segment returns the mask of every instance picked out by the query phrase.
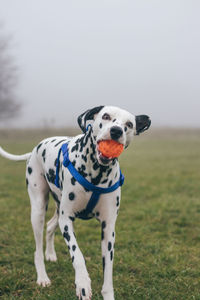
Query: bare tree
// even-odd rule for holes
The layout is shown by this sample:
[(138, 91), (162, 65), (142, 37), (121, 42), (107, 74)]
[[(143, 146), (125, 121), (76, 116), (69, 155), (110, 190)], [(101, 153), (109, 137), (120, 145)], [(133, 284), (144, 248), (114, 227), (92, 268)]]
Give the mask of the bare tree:
[(7, 37), (2, 34), (2, 27), (0, 23), (0, 122), (15, 117), (19, 114), (21, 107), (21, 105), (17, 102), (15, 93), (15, 89), (17, 82), (17, 69), (13, 61), (13, 59), (9, 53), (11, 37)]

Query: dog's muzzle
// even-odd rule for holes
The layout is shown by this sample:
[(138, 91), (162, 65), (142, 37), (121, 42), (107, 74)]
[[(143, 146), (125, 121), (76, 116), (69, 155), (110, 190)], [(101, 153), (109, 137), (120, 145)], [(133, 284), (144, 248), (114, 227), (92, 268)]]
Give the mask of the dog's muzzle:
[(100, 152), (98, 149), (98, 162), (102, 165), (108, 165), (109, 164), (115, 160), (117, 159), (115, 158), (110, 158), (106, 157), (101, 153)]

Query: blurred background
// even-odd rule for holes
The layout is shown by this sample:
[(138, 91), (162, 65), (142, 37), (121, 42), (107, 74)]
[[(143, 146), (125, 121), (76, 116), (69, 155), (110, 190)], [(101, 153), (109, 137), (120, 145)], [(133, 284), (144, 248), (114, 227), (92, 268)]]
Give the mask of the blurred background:
[[(200, 255), (200, 184), (200, 0), (194, 0), (70, 0), (0, 0), (0, 144), (5, 150), (14, 154), (22, 154), (31, 151), (43, 138), (55, 135), (74, 135), (79, 131), (76, 117), (89, 108), (99, 105), (116, 105), (135, 114), (148, 114), (152, 120), (152, 125), (149, 130), (137, 137), (135, 142), (120, 156), (120, 166), (126, 178), (123, 188), (122, 199), (117, 226), (117, 241), (116, 245), (114, 275), (116, 300), (151, 299), (170, 299), (183, 300), (200, 299), (200, 271), (199, 267)], [(55, 237), (59, 263), (47, 265), (49, 275), (54, 285), (47, 290), (35, 287), (36, 274), (33, 268), (33, 255), (34, 243), (30, 220), (30, 209), (24, 175), (25, 167), (24, 163), (15, 163), (0, 157), (0, 299), (74, 299), (75, 295), (71, 259), (58, 230)], [(97, 251), (100, 233), (98, 224), (93, 219), (89, 222), (75, 222), (77, 238), (85, 256), (89, 272), (92, 277), (93, 295), (94, 299), (99, 299), (102, 278), (101, 253)], [(47, 220), (52, 216), (55, 209), (51, 200), (47, 214)]]
[(200, 4), (199, 0), (170, 0), (166, 1), (152, 0), (136, 0), (76, 1), (59, 0), (27, 1), (0, 0), (0, 128), (72, 127), (77, 126), (76, 121), (77, 116), (86, 109), (98, 105), (115, 105), (123, 108), (135, 114), (150, 114), (153, 126), (170, 127), (200, 127), (200, 26), (200, 20), (199, 16)]

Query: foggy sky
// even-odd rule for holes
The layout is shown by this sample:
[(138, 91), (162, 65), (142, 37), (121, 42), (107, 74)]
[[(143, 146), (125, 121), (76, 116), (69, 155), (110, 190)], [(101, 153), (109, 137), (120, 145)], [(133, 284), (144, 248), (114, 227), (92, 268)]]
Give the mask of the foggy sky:
[(112, 0), (102, 1), (75, 0), (71, 1), (65, 0), (0, 0), (0, 20), (4, 25), (3, 30), (5, 34), (12, 34), (13, 38), (11, 52), (18, 67), (19, 84), (17, 90), (17, 96), (23, 103), (23, 110), (21, 116), (11, 122), (11, 126), (20, 127), (32, 127), (41, 125), (66, 126), (74, 126), (78, 115), (88, 108), (103, 104), (119, 106), (135, 114), (147, 114), (151, 116), (152, 124), (166, 126), (200, 126), (200, 0), (170, 0), (164, 1), (156, 0)]

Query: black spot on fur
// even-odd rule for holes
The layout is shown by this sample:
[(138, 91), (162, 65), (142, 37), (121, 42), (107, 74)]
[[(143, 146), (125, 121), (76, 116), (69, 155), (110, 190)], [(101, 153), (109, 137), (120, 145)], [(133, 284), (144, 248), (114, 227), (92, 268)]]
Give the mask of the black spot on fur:
[(62, 214), (63, 216), (64, 212), (62, 209)]
[(90, 146), (90, 147), (92, 150), (93, 155), (97, 154), (96, 153), (96, 147), (93, 142), (92, 140)]
[(104, 230), (106, 226), (106, 222), (104, 221), (103, 220), (101, 227), (102, 225), (101, 236), (101, 240), (105, 239), (104, 238)]
[(69, 216), (69, 218), (73, 223), (75, 220), (75, 218), (71, 216)]
[(91, 183), (95, 185), (98, 185), (99, 184), (102, 177), (102, 175), (100, 172), (96, 177), (91, 179)]
[(100, 130), (102, 127), (102, 123), (100, 123), (99, 126)]
[(60, 204), (60, 202), (58, 198), (57, 194), (52, 191), (51, 190), (51, 195), (52, 193), (53, 198), (56, 202), (59, 206)]
[(72, 152), (76, 151), (74, 150), (78, 151), (79, 145), (77, 142), (72, 148), (71, 151)]
[(71, 184), (74, 185), (75, 185), (76, 181), (76, 180), (73, 176), (71, 179)]
[(113, 258), (113, 251), (111, 251), (110, 254), (110, 259), (112, 262)]
[(100, 213), (98, 212), (96, 212), (96, 217), (99, 217), (100, 215)]
[(94, 163), (96, 162), (96, 158), (95, 160), (94, 155), (95, 154), (91, 153), (90, 156), (91, 161)]
[(46, 153), (46, 149), (44, 149), (42, 153), (43, 160), (45, 163), (46, 156), (45, 158)]
[(42, 144), (41, 142), (37, 147), (37, 154), (39, 149), (42, 145)]
[(119, 197), (118, 195), (116, 199), (117, 201), (116, 206), (118, 207), (120, 203), (119, 202)]
[(26, 186), (28, 186), (29, 182), (27, 178), (26, 179)]
[(49, 182), (54, 184), (55, 182), (56, 175), (54, 170), (53, 169), (49, 169), (49, 172), (47, 173), (46, 174), (47, 179)]
[(64, 183), (60, 182), (60, 188), (61, 192), (63, 189), (63, 184)]
[(28, 167), (28, 173), (31, 174), (32, 172), (32, 168), (30, 167)]
[(82, 288), (82, 296), (86, 296), (85, 290), (86, 289)]
[(127, 131), (127, 127), (125, 127), (124, 131), (125, 129), (125, 133)]
[(115, 119), (112, 121), (115, 122), (117, 120)]
[(91, 132), (92, 131), (88, 132), (88, 134), (80, 138), (80, 150), (78, 151), (83, 152), (83, 150), (88, 142), (88, 139), (91, 133)]
[(73, 245), (72, 248), (73, 251), (77, 250), (76, 249), (76, 245)]
[(102, 176), (102, 169), (100, 165), (100, 171), (98, 175), (94, 178), (91, 179), (91, 181), (94, 185), (98, 185), (100, 183)]
[(93, 166), (93, 169), (96, 170), (99, 168), (99, 165), (97, 161), (96, 161)]
[(115, 236), (115, 232), (113, 232), (112, 234), (113, 238)]
[(74, 261), (74, 256), (72, 256), (72, 264)]
[(106, 179), (102, 181), (102, 185), (103, 184), (107, 183), (108, 179)]
[(84, 161), (87, 162), (87, 156), (86, 156), (82, 154), (81, 156)]
[(57, 162), (58, 160), (57, 157), (54, 163), (54, 166), (57, 167)]
[(65, 225), (64, 230), (64, 231), (68, 231), (68, 225)]
[(79, 212), (76, 212), (75, 216), (78, 218), (85, 220), (88, 220), (94, 217), (94, 214), (93, 213), (89, 213), (89, 215), (85, 209)]
[(112, 162), (113, 167), (114, 166), (117, 160), (117, 158), (114, 158)]
[(108, 250), (109, 252), (112, 248), (112, 243), (110, 242), (108, 242)]
[(109, 183), (109, 188), (112, 184), (112, 179)]
[(64, 139), (60, 141), (56, 144), (55, 143), (55, 147), (59, 145), (61, 143), (67, 140), (65, 139)]
[(103, 221), (102, 224), (102, 229), (105, 229), (106, 225), (106, 221)]
[(80, 165), (82, 166), (78, 168), (78, 172), (84, 177), (87, 177), (88, 174), (85, 172), (84, 172), (86, 168), (85, 165)]
[(86, 169), (85, 165), (82, 164), (81, 167), (81, 168), (84, 172)]
[(107, 176), (109, 176), (112, 170), (112, 168), (110, 168), (107, 173)]
[(64, 232), (63, 235), (63, 236), (69, 243), (70, 239), (70, 236), (68, 232)]
[(102, 259), (103, 271), (104, 273), (105, 270), (105, 257), (103, 255)]
[(75, 196), (76, 195), (72, 192), (70, 193), (69, 194), (69, 200), (72, 200), (70, 201), (74, 200)]

